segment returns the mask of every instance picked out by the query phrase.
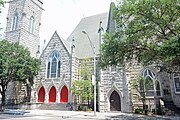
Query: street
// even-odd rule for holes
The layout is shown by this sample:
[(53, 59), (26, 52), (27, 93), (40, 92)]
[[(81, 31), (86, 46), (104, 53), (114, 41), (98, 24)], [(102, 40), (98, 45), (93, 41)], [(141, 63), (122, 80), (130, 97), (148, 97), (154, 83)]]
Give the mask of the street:
[(97, 114), (98, 115), (94, 116), (94, 112), (75, 111), (66, 111), (48, 110), (26, 110), (24, 115), (7, 114), (1, 113), (0, 115), (0, 119), (3, 120), (89, 120), (87, 119), (92, 120), (180, 120), (180, 116), (147, 116), (134, 114), (130, 114), (118, 112), (102, 112), (104, 113), (97, 112)]

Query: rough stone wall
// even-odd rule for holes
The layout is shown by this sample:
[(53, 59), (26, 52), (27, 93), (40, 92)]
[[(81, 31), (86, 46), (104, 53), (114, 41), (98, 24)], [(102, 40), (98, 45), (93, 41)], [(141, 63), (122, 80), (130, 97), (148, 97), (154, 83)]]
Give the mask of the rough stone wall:
[[(172, 101), (172, 99), (171, 94), (172, 96), (171, 90), (170, 79), (169, 81), (170, 76), (165, 72), (160, 72), (158, 76), (159, 76), (159, 79), (161, 83), (161, 89), (162, 97), (164, 101)], [(166, 91), (168, 93), (163, 93)]]
[[(6, 34), (5, 36), (7, 40), (14, 42), (18, 42), (25, 47), (27, 47), (33, 57), (36, 57), (36, 54), (39, 42), (40, 37), (39, 36), (39, 31), (41, 23), (42, 7), (42, 3), (37, 0), (12, 0), (14, 1), (10, 1), (9, 9), (7, 19)], [(12, 20), (17, 10), (18, 16), (18, 25), (16, 30), (11, 30), (12, 22)], [(30, 24), (29, 20), (32, 15), (35, 19), (35, 26), (33, 34), (32, 32), (31, 34), (29, 30)]]
[[(37, 97), (39, 90), (43, 85), (44, 88), (46, 93), (45, 102), (48, 102), (48, 95), (51, 87), (54, 86), (56, 89), (57, 96), (55, 97), (57, 98), (56, 102), (60, 102), (59, 97), (61, 89), (64, 85), (68, 88), (69, 88), (70, 72), (70, 55), (69, 53), (61, 41), (57, 33), (54, 33), (54, 34), (51, 39), (47, 46), (40, 57), (41, 61), (41, 70), (39, 74), (38, 78), (35, 82), (34, 88), (34, 92), (37, 94), (34, 96), (36, 100), (35, 102), (37, 102)], [(56, 50), (60, 53), (61, 59), (60, 77), (61, 78), (47, 78), (46, 75), (47, 63), (49, 60), (49, 58), (50, 54), (55, 50)]]
[(72, 81), (75, 80), (79, 80), (79, 59), (75, 56), (73, 56), (72, 59)]
[(6, 32), (10, 32), (11, 30), (11, 26), (12, 20), (16, 11), (17, 11), (17, 12), (19, 16), (18, 23), (18, 28), (17, 26), (18, 30), (21, 26), (22, 24), (22, 14), (25, 2), (25, 0), (13, 0), (9, 2), (9, 6), (7, 18), (6, 28)]
[[(100, 75), (101, 75), (100, 78), (101, 78), (99, 84), (99, 89), (98, 87), (99, 91), (99, 111), (102, 112), (106, 111), (110, 111), (110, 104), (109, 100), (110, 98), (110, 94), (114, 91), (112, 90), (116, 90), (116, 91), (119, 95), (121, 99), (121, 106), (122, 104), (122, 95), (123, 97), (122, 92), (122, 83), (121, 72), (119, 70), (115, 71), (111, 71), (110, 67), (105, 70), (101, 70)], [(122, 107), (120, 108), (123, 109)]]

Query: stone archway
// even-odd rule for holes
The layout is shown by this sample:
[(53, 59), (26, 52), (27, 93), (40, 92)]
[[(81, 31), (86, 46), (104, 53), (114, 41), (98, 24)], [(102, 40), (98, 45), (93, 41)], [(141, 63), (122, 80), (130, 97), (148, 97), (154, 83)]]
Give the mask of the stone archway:
[(119, 94), (115, 91), (113, 91), (110, 96), (110, 111), (121, 111), (121, 100)]
[(49, 102), (56, 102), (56, 90), (54, 86), (52, 86), (49, 93)]
[(60, 102), (68, 102), (68, 90), (66, 86), (63, 86), (60, 93)]
[(39, 89), (38, 96), (38, 102), (44, 102), (45, 98), (45, 90), (43, 86)]

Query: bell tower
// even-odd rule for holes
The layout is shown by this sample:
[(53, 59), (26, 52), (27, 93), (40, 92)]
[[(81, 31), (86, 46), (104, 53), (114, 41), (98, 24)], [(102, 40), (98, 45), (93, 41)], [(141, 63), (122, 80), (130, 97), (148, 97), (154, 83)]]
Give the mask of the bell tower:
[(6, 28), (5, 35), (6, 40), (13, 42), (19, 42), (19, 44), (24, 46), (25, 47), (30, 51), (31, 55), (31, 56), (36, 57), (36, 52), (40, 43), (40, 38), (39, 33), (41, 22), (42, 10), (43, 10), (42, 6), (43, 4), (43, 0), (13, 0), (9, 1), (9, 7), (8, 11)]

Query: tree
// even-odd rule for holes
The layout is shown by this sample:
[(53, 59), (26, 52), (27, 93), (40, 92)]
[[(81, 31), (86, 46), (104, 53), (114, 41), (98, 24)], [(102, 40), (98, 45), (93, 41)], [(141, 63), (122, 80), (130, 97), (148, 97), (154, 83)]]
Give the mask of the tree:
[(146, 95), (148, 92), (149, 89), (150, 91), (153, 87), (153, 82), (147, 78), (146, 78), (142, 76), (138, 76), (138, 78), (134, 80), (130, 83), (132, 85), (132, 89), (133, 88), (138, 92), (140, 96), (140, 100), (142, 101), (143, 105), (143, 110), (145, 114), (146, 112), (145, 113), (146, 107)]
[(92, 85), (91, 80), (75, 80), (74, 79), (73, 84), (72, 90), (74, 94), (81, 97), (83, 101), (86, 100), (87, 100), (88, 104), (88, 108), (90, 104), (89, 105), (89, 100), (92, 100), (93, 96), (92, 91)]
[(1, 7), (4, 6), (4, 1), (2, 0), (0, 0), (0, 14), (1, 12)]
[(87, 100), (88, 102), (88, 107), (90, 107), (89, 100), (92, 100), (93, 96), (92, 90), (92, 86), (91, 75), (92, 75), (90, 71), (90, 69), (88, 65), (88, 61), (90, 60), (86, 59), (85, 59), (81, 62), (80, 67), (80, 75), (82, 79), (80, 80), (75, 80), (73, 81), (73, 85), (72, 90), (75, 95), (80, 96), (83, 100)]
[(117, 32), (113, 33), (106, 33), (105, 36), (104, 42), (101, 48), (101, 63), (100, 61), (101, 66), (114, 65), (121, 64), (125, 61), (126, 62), (131, 62), (135, 59), (136, 60), (143, 65), (157, 64), (161, 66), (158, 66), (165, 69), (163, 70), (176, 70), (171, 68), (179, 67), (180, 65), (180, 23), (179, 24), (180, 16), (180, 0), (125, 0), (122, 4), (118, 4), (116, 8), (113, 9), (114, 17), (116, 21), (117, 25)]
[(26, 84), (26, 86), (32, 86), (34, 77), (36, 76), (40, 68), (40, 61), (30, 56), (30, 52), (22, 46), (17, 43), (9, 43), (9, 42), (5, 40), (1, 40), (3, 41), (0, 41), (0, 81), (0, 92), (2, 96), (2, 104), (1, 109), (4, 110), (4, 108), (6, 97), (5, 99), (6, 95), (5, 94), (9, 83), (11, 82), (18, 81)]
[(0, 6), (4, 6), (4, 0), (0, 0)]

